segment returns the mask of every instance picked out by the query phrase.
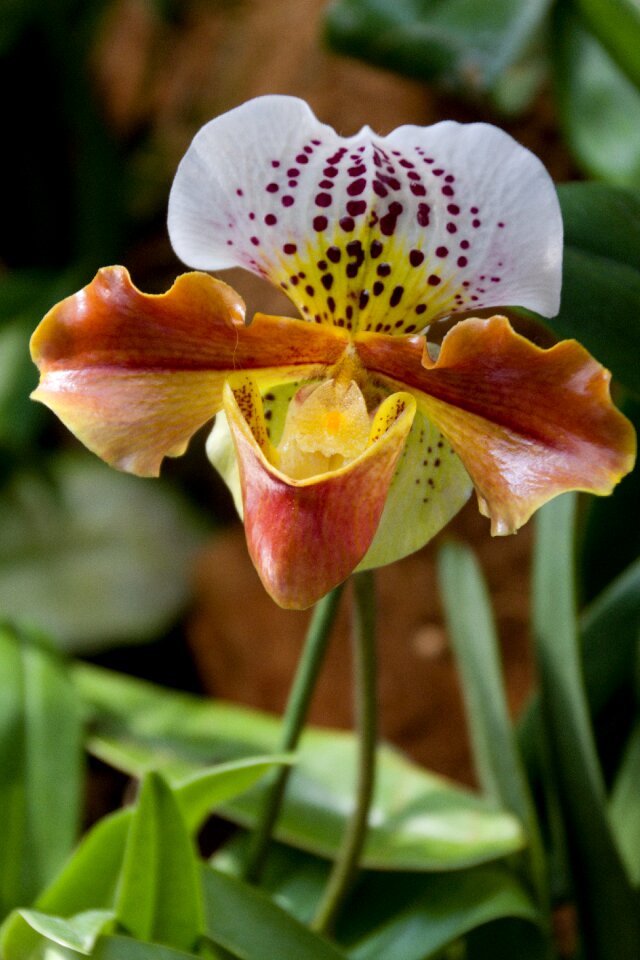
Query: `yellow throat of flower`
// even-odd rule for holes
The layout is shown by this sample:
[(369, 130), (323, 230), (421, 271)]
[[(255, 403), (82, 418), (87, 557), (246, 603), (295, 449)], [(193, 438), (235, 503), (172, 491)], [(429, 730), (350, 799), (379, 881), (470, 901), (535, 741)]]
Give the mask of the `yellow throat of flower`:
[(289, 406), (281, 440), (278, 447), (279, 469), (290, 477), (299, 480), (338, 469), (356, 458), (366, 449), (370, 437), (371, 421), (363, 394), (354, 380), (344, 384), (343, 380), (329, 379), (318, 385), (305, 386), (296, 393)]

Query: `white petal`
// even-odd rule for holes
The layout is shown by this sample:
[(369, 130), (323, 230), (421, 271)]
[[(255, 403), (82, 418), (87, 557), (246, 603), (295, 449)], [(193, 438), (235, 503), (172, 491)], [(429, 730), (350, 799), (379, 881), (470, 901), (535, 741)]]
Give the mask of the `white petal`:
[(366, 128), (347, 140), (316, 120), (305, 102), (289, 97), (272, 96), (255, 99), (207, 124), (196, 136), (178, 170), (169, 201), (169, 230), (176, 253), (189, 265), (205, 270), (240, 265), (281, 285), (307, 319), (358, 329), (411, 334), (441, 316), (487, 307), (520, 305), (549, 316), (558, 310), (561, 276), (562, 224), (554, 186), (539, 160), (505, 133), (490, 125), (444, 122), (428, 128), (404, 126), (382, 139)]

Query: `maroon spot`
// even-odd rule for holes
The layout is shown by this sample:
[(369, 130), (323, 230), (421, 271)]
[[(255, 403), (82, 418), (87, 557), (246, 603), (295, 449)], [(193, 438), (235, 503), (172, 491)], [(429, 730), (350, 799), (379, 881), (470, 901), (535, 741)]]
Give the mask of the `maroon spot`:
[(430, 164), (434, 163), (434, 158), (429, 157), (425, 157), (424, 160), (424, 161), (426, 164)]
[(333, 284), (334, 279), (332, 274), (326, 273), (321, 278), (321, 282), (324, 288), (328, 291), (330, 290)]
[(299, 164), (307, 164), (308, 162), (308, 157), (304, 153), (296, 156), (296, 162)]
[(407, 159), (401, 159), (399, 162), (402, 167), (406, 169), (411, 169), (415, 166), (412, 162)]
[(438, 246), (435, 251), (436, 256), (441, 257), (439, 258), (444, 258), (448, 256), (449, 252), (448, 248), (444, 246)]
[(307, 145), (303, 148), (306, 154), (311, 154), (313, 153), (313, 149), (312, 147)]
[(294, 197), (293, 197), (289, 195), (284, 195), (281, 199), (281, 200), (283, 206), (288, 207), (294, 204)]
[(366, 186), (366, 178), (360, 178), (350, 183), (347, 187), (347, 194), (350, 196), (357, 196), (361, 194), (364, 190)]
[(405, 333), (409, 334), (410, 333), (416, 330), (416, 325), (412, 324), (405, 328)]
[(474, 206), (470, 208), (471, 215), (472, 214), (477, 214), (479, 213), (479, 209), (475, 206)]
[(446, 185), (441, 189), (441, 193), (445, 196), (449, 197), (453, 197), (455, 194), (455, 192), (451, 186), (447, 185)]
[(314, 229), (318, 232), (322, 232), (326, 229), (328, 225), (328, 219), (324, 216), (316, 216), (313, 220), (313, 225)]
[(376, 179), (374, 180), (372, 185), (373, 189), (377, 196), (384, 198), (388, 195), (388, 191), (386, 187), (382, 183)]
[(418, 267), (424, 260), (424, 255), (422, 251), (414, 249), (410, 251), (409, 258), (410, 264), (414, 267)]
[(279, 185), (274, 182), (270, 182), (266, 187), (266, 191), (272, 193), (276, 193), (279, 189)]
[(322, 141), (317, 139), (312, 139), (311, 142), (314, 146), (318, 146), (321, 145)]
[(446, 224), (446, 229), (448, 233), (453, 234), (457, 232), (457, 227), (454, 223), (450, 222)]
[(473, 228), (477, 228), (481, 226), (481, 221), (478, 219), (474, 219), (472, 222), (472, 226)]
[(349, 262), (346, 267), (345, 273), (348, 278), (353, 279), (357, 276), (361, 264), (357, 262)]
[(460, 212), (460, 208), (458, 205), (454, 204), (448, 204), (447, 209), (447, 211), (452, 215), (458, 215)]
[(287, 176), (290, 177), (297, 177), (300, 175), (300, 171), (296, 168), (290, 168), (287, 172)]
[(297, 245), (293, 243), (286, 243), (283, 247), (284, 253), (290, 255), (295, 254), (297, 250)]
[(305, 286), (305, 291), (310, 297), (314, 296), (315, 291), (314, 290), (313, 286), (309, 285)]
[(320, 187), (324, 189), (331, 189), (334, 185), (332, 181), (328, 180), (323, 180), (319, 182), (319, 187)]
[(500, 282), (500, 279), (502, 278), (495, 276), (497, 277), (491, 277), (491, 282), (496, 283)]
[(378, 265), (377, 270), (377, 274), (382, 277), (385, 277), (391, 274), (392, 269), (390, 264), (385, 262)]
[(376, 281), (373, 286), (372, 291), (374, 296), (380, 296), (384, 290), (384, 284), (380, 281)]
[(337, 176), (339, 172), (338, 168), (334, 166), (329, 166), (324, 169), (323, 172), (325, 176), (333, 178)]
[(315, 198), (316, 205), (322, 208), (325, 208), (331, 205), (332, 201), (331, 195), (327, 193), (319, 193)]
[(288, 185), (290, 188), (294, 188), (298, 185), (296, 180), (290, 180), (288, 181)]
[(328, 267), (327, 261), (323, 260), (319, 260), (317, 263), (317, 268), (322, 271), (326, 271)]
[(466, 257), (462, 256), (457, 259), (457, 266), (461, 268), (462, 268), (466, 267), (468, 263), (468, 259)]
[(440, 168), (436, 168), (438, 169), (433, 169), (432, 173), (436, 176), (439, 176), (443, 174), (444, 172), (444, 170)]
[(455, 182), (455, 178), (453, 175), (450, 174), (444, 177), (446, 183), (451, 183)]
[(346, 232), (350, 232), (354, 229), (355, 225), (354, 220), (350, 217), (344, 217), (339, 220), (339, 224), (342, 229)]
[(256, 246), (259, 245), (260, 242), (257, 236), (252, 236), (250, 239), (251, 243)]
[(464, 239), (460, 242), (460, 245), (461, 249), (467, 250), (469, 248), (470, 244), (468, 240)]
[(391, 295), (390, 300), (390, 306), (393, 307), (397, 306), (402, 298), (404, 292), (404, 288), (400, 285), (395, 287)]
[[(385, 184), (391, 189), (396, 191), (401, 189), (401, 183), (397, 178), (380, 173), (379, 172), (378, 178), (381, 182)], [(393, 168), (391, 167), (386, 169), (393, 173)]]
[(420, 226), (425, 227), (429, 225), (430, 219), (430, 209), (429, 205), (421, 202), (418, 206), (417, 217), (417, 221)]
[(383, 248), (383, 244), (378, 240), (376, 239), (371, 242), (370, 248), (370, 254), (373, 259), (377, 258), (382, 252)]
[(280, 161), (278, 160), (273, 160), (272, 159), (271, 164), (273, 168), (278, 168), (280, 165)]
[(413, 170), (409, 172), (408, 171), (407, 178), (411, 180), (418, 180), (420, 179), (420, 175), (417, 171)]
[(346, 308), (346, 312), (345, 310), (347, 320), (348, 320), (352, 319), (353, 313), (353, 307), (349, 304)]
[(226, 242), (228, 246), (233, 246), (233, 241), (231, 240), (227, 240)]
[(420, 315), (426, 312), (427, 306), (426, 304), (422, 303), (417, 305), (415, 309), (415, 314)]
[(249, 219), (251, 220), (255, 220), (255, 212), (251, 211), (250, 213), (249, 211)]
[(280, 283), (280, 285), (283, 290), (287, 290), (288, 288), (288, 284), (284, 281)]
[(434, 274), (431, 274), (428, 278), (428, 284), (432, 286), (438, 286), (441, 282), (441, 278)]
[(294, 275), (290, 277), (291, 284), (294, 286), (297, 286), (299, 282), (298, 276)]
[(366, 166), (363, 164), (358, 164), (358, 165), (348, 168), (348, 175), (356, 177), (361, 175), (366, 172)]
[(242, 189), (237, 189), (236, 192), (237, 196), (242, 197), (244, 194)]
[(362, 290), (359, 297), (359, 309), (362, 310), (367, 306), (369, 299), (369, 290)]
[(505, 225), (504, 222), (498, 222), (497, 226), (499, 227), (497, 228), (504, 228)]
[(326, 253), (329, 260), (334, 263), (338, 263), (341, 258), (341, 249), (335, 246), (331, 246), (327, 249)]
[(276, 224), (277, 222), (277, 218), (275, 215), (271, 214), (267, 214), (264, 219), (265, 224), (271, 226)]
[(367, 206), (366, 201), (362, 200), (358, 200), (356, 201), (348, 201), (346, 207), (348, 213), (352, 216), (357, 216), (362, 214), (366, 212)]
[(331, 312), (335, 312), (336, 306), (335, 301), (333, 297), (329, 296), (327, 299), (327, 305), (329, 309)]
[(414, 183), (410, 184), (411, 193), (415, 196), (426, 196), (426, 188), (421, 184)]

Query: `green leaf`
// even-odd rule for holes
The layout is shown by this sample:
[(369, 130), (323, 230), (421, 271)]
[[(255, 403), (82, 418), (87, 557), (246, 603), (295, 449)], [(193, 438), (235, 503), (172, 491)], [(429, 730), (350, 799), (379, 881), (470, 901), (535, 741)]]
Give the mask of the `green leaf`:
[(187, 507), (168, 488), (113, 471), (96, 459), (85, 456), (58, 456), (51, 465), (53, 486), (34, 474), (17, 476), (0, 497), (0, 524), (3, 534), (0, 544), (0, 607), (7, 617), (27, 619), (58, 638), (62, 645), (75, 650), (92, 651), (104, 645), (152, 637), (167, 626), (177, 614), (188, 596), (188, 565), (200, 540), (200, 532)]
[(449, 634), (461, 674), (469, 731), (473, 746), (475, 764), (480, 781), (487, 796), (518, 817), (524, 826), (528, 841), (527, 859), (529, 872), (541, 904), (548, 902), (548, 895), (544, 857), (537, 818), (509, 716), (498, 642), (489, 598), (483, 577), (473, 552), (461, 544), (447, 541), (438, 554), (439, 581)]
[[(358, 891), (358, 899), (366, 902), (369, 915), (378, 919), (375, 928), (357, 941), (348, 952), (351, 960), (377, 960), (388, 957), (398, 960), (426, 960), (437, 955), (447, 946), (474, 929), (503, 917), (517, 917), (537, 926), (541, 919), (528, 894), (514, 876), (496, 867), (482, 867), (453, 874), (434, 874), (416, 879), (405, 876), (368, 878)], [(528, 925), (529, 937), (537, 932)]]
[[(213, 758), (224, 760), (277, 750), (280, 724), (275, 718), (238, 706), (214, 702), (161, 689), (87, 665), (77, 665), (75, 675), (79, 690), (92, 716), (94, 734), (89, 747), (95, 754), (134, 774), (155, 764), (176, 781)], [(371, 868), (422, 870), (455, 869), (492, 860), (522, 848), (522, 831), (514, 817), (497, 809), (475, 795), (415, 766), (390, 748), (382, 747), (379, 752), (379, 772), (364, 863)], [(356, 744), (352, 734), (310, 729), (303, 739), (277, 830), (278, 839), (330, 859), (336, 854), (352, 799)], [(253, 790), (224, 805), (221, 813), (246, 827), (255, 824), (263, 799), (264, 784), (258, 784)]]
[(640, 60), (637, 53), (640, 48), (640, 8), (635, 0), (576, 0), (577, 6), (589, 27), (614, 60), (636, 86), (640, 88)]
[(40, 645), (38, 638), (0, 627), (0, 676), (4, 691), (0, 700), (0, 807), (3, 819), (0, 835), (0, 906), (3, 915), (14, 906), (30, 902), (43, 886), (51, 880), (68, 855), (75, 841), (79, 824), (82, 783), (82, 735), (79, 703), (66, 666), (58, 655)]
[[(640, 186), (640, 93), (586, 28), (568, 4), (557, 4), (554, 30), (558, 101), (566, 139), (581, 166), (590, 176), (629, 186)], [(607, 0), (608, 10), (612, 0)]]
[(107, 936), (100, 939), (91, 955), (94, 960), (192, 960), (196, 955), (153, 943), (146, 943), (121, 936)]
[(327, 37), (332, 46), (340, 52), (363, 58), (377, 65), (430, 82), (435, 81), (471, 94), (488, 92), (495, 83), (500, 74), (517, 61), (534, 37), (550, 5), (549, 0), (495, 0), (490, 5), (483, 0), (399, 0), (389, 3), (385, 0), (340, 0), (329, 8), (326, 20)]
[(170, 788), (158, 774), (151, 773), (145, 777), (131, 822), (116, 899), (116, 913), (121, 924), (138, 939), (155, 941), (181, 949), (190, 949), (203, 929), (203, 907), (197, 856), (176, 798)]
[(209, 867), (205, 867), (202, 874), (205, 900), (205, 913), (206, 933), (213, 941), (244, 960), (294, 960), (345, 960), (345, 953), (306, 927), (254, 887)]
[(622, 762), (613, 786), (610, 803), (610, 816), (612, 828), (622, 857), (630, 877), (635, 887), (640, 885), (640, 723), (638, 723), (629, 739)]
[(558, 191), (565, 227), (565, 242), (561, 309), (557, 317), (542, 321), (560, 337), (576, 338), (630, 390), (640, 395), (640, 368), (635, 359), (640, 350), (640, 192), (603, 184), (579, 183), (559, 185)]
[(573, 562), (573, 530), (575, 495), (565, 495), (546, 505), (537, 515), (537, 536), (534, 557), (534, 598), (533, 621), (539, 667), (544, 723), (565, 819), (565, 827), (587, 957), (603, 960), (634, 960), (640, 950), (640, 925), (637, 899), (628, 881), (611, 833), (607, 817), (607, 801), (590, 725), (579, 654), (574, 599)]
[(98, 910), (84, 912), (67, 919), (42, 913), (34, 910), (21, 910), (20, 912), (25, 921), (37, 932), (48, 939), (70, 949), (83, 954), (91, 954), (97, 938), (106, 930), (112, 927), (115, 916), (112, 911)]

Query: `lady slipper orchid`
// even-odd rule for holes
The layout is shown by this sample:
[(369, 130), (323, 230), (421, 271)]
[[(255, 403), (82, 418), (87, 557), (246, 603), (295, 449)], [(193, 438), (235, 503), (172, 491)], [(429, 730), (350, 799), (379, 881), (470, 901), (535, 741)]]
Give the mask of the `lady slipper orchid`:
[[(609, 374), (573, 340), (543, 350), (517, 334), (502, 315), (483, 319), (467, 315), (494, 305), (519, 305), (551, 317), (559, 306), (563, 226), (553, 184), (538, 159), (503, 132), (489, 125), (445, 122), (426, 128), (405, 126), (382, 138), (366, 128), (346, 140), (316, 120), (306, 104), (291, 97), (258, 98), (208, 123), (196, 136), (179, 167), (169, 201), (169, 231), (177, 255), (198, 271), (241, 266), (278, 285), (299, 309), (299, 319), (258, 314), (246, 325), (243, 301), (229, 286), (201, 271), (182, 275), (164, 296), (139, 293), (123, 267), (104, 268), (86, 288), (52, 308), (34, 335), (31, 349), (43, 376), (34, 396), (52, 409), (87, 446), (112, 465), (140, 475), (156, 475), (163, 457), (180, 455), (197, 428), (219, 413), (207, 449), (234, 491), (244, 518), (250, 554), (269, 593), (284, 607), (307, 607), (354, 571), (387, 563), (420, 548), (460, 509), (475, 486), (481, 512), (490, 518), (493, 534), (514, 533), (544, 501), (573, 488), (605, 495), (633, 465), (634, 431), (609, 399)], [(446, 335), (439, 350), (427, 341), (429, 324), (451, 315), (466, 315)]]

